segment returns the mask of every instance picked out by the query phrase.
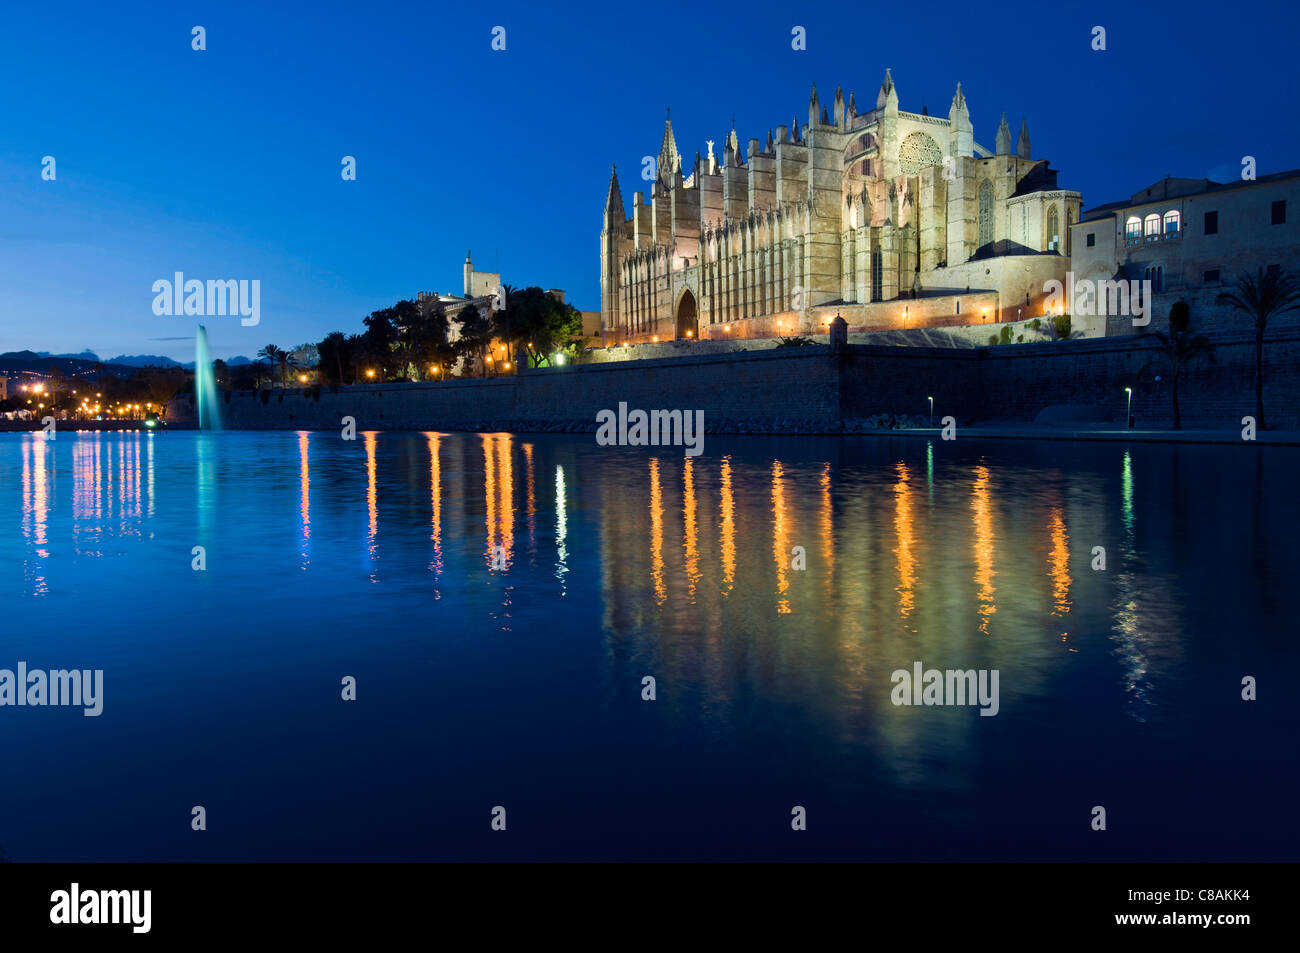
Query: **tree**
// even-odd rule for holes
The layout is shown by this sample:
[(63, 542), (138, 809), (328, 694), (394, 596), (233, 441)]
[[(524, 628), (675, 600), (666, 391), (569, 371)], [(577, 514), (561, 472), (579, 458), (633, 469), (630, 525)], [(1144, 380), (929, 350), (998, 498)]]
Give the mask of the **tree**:
[(1238, 279), (1234, 290), (1219, 293), (1215, 303), (1231, 305), (1234, 311), (1240, 311), (1254, 318), (1255, 326), (1255, 363), (1254, 376), (1256, 429), (1265, 429), (1263, 403), (1263, 344), (1266, 327), (1271, 317), (1300, 307), (1300, 288), (1294, 276), (1278, 269), (1260, 267), (1254, 276), (1244, 272)]
[(273, 384), (273, 376), (274, 370), (280, 359), (281, 349), (277, 346), (273, 344), (268, 344), (259, 350), (256, 356), (261, 360), (265, 361), (270, 372), (270, 379)]
[(344, 352), (346, 365), (352, 372), (354, 384), (359, 383), (361, 375), (361, 365), (368, 357), (367, 349), (368, 345), (366, 336), (362, 334), (347, 335)]
[(350, 363), (348, 338), (342, 332), (332, 332), (316, 345), (319, 358), (319, 369), (322, 376), (328, 383), (342, 385), (345, 381), (344, 365)]
[(149, 367), (139, 370), (131, 379), (131, 387), (126, 390), (126, 400), (130, 400), (142, 390), (148, 403), (157, 408), (159, 416), (163, 416), (169, 402), (186, 387), (187, 381), (192, 385), (192, 379), (188, 373), (180, 368), (167, 368)]
[(410, 362), (415, 368), (417, 380), (428, 376), (428, 369), (432, 364), (441, 367), (450, 350), (448, 339), (450, 325), (443, 305), (435, 299), (424, 306), (411, 302), (413, 309), (403, 330), (404, 348)]
[(296, 368), (298, 363), (293, 353), (281, 348), (276, 356), (281, 372), (281, 381), (282, 385), (287, 385), (287, 373), (290, 368)]
[(1164, 353), (1170, 365), (1173, 429), (1182, 430), (1179, 399), (1179, 388), (1181, 372), (1187, 363), (1201, 356), (1207, 356), (1213, 361), (1213, 345), (1205, 335), (1194, 333), (1190, 330), (1190, 309), (1187, 303), (1180, 299), (1171, 308), (1169, 319), (1169, 333), (1155, 331), (1155, 336), (1160, 340)]
[(397, 309), (390, 307), (373, 312), (364, 319), (367, 357), (379, 364), (379, 376), (381, 380), (387, 380), (388, 370), (393, 364), (394, 350), (399, 342), (400, 331), (396, 321)]
[(511, 340), (511, 353), (518, 355), (525, 352), (534, 367), (538, 367), (557, 350), (568, 350), (576, 353), (581, 347), (582, 326), (580, 312), (537, 286), (518, 289), (506, 286), (507, 311), (497, 315), (497, 334), (503, 337), (508, 333)]
[(486, 363), (484, 356), (486, 349), (490, 347), (492, 329), (490, 321), (481, 315), (476, 306), (468, 304), (455, 316), (460, 326), (457, 351), (462, 355), (478, 358), (482, 367), (482, 375), (486, 376)]

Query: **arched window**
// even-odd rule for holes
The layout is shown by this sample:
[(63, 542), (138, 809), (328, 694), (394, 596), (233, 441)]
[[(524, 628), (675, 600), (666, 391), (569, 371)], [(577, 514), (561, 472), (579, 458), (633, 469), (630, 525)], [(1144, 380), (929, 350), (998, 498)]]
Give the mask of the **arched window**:
[(1056, 206), (1053, 205), (1049, 210), (1047, 222), (1047, 236), (1048, 248), (1054, 250), (1059, 250), (1060, 244), (1059, 216)]
[(1163, 220), (1164, 228), (1164, 233), (1168, 238), (1176, 235), (1180, 228), (1180, 214), (1176, 209), (1165, 213)]
[(981, 185), (979, 191), (979, 202), (978, 225), (979, 235), (977, 247), (981, 248), (994, 242), (993, 188), (990, 181), (986, 180)]
[(1161, 216), (1157, 213), (1151, 213), (1144, 218), (1144, 236), (1147, 238), (1152, 238), (1159, 235), (1160, 228)]
[(1127, 221), (1125, 235), (1128, 240), (1135, 240), (1140, 238), (1142, 233), (1142, 224), (1141, 219), (1136, 216), (1131, 216)]

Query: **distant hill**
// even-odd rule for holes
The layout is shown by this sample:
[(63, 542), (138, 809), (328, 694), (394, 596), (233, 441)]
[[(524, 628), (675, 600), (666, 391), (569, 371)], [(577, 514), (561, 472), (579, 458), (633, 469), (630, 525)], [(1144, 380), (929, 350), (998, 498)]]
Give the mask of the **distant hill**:
[[(100, 374), (121, 377), (129, 377), (141, 368), (154, 367), (167, 369), (180, 368), (193, 371), (194, 361), (183, 363), (162, 355), (120, 355), (107, 361), (100, 361), (95, 353), (88, 350), (75, 355), (53, 355), (48, 352), (24, 351), (0, 353), (0, 376), (9, 376), (27, 372), (47, 375), (56, 368), (67, 377), (91, 379)], [(225, 360), (228, 368), (255, 363), (248, 356), (240, 355)]]
[(10, 376), (25, 372), (47, 375), (56, 368), (66, 377), (89, 380), (101, 374), (119, 377), (128, 377), (140, 368), (132, 366), (74, 357), (53, 356), (30, 351), (0, 353), (0, 375)]
[(107, 363), (136, 367), (146, 367), (150, 366), (166, 368), (175, 367), (186, 367), (192, 369), (193, 363), (184, 364), (168, 357), (157, 355), (120, 355), (111, 359)]

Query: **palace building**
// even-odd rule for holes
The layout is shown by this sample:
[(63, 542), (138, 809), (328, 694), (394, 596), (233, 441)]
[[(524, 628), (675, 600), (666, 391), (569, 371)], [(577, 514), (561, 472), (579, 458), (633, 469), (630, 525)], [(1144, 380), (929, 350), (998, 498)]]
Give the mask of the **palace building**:
[(1022, 122), (1015, 145), (1004, 113), (991, 150), (978, 143), (960, 83), (946, 118), (899, 110), (898, 92), (887, 69), (873, 108), (860, 113), (853, 94), (837, 89), (829, 107), (821, 104), (814, 84), (805, 123), (780, 124), (742, 149), (734, 128), (716, 157), (712, 140), (685, 170), (669, 119), (665, 127), (648, 192), (635, 192), (629, 219), (616, 172), (611, 173), (601, 235), (601, 338), (606, 345), (685, 338), (718, 339), (820, 333), (838, 312), (854, 331), (996, 323), (1042, 315), (1047, 281), (1062, 280), (1069, 266), (1071, 224), (1078, 222), (1081, 195), (1057, 187), (1057, 172), (1032, 155), (1027, 123)]

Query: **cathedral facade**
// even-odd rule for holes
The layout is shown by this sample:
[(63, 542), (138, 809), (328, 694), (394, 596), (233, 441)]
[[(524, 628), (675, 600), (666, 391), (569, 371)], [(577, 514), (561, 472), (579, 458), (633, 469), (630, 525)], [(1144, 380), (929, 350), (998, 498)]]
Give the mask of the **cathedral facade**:
[(977, 143), (960, 83), (946, 119), (900, 110), (894, 80), (887, 69), (873, 109), (859, 113), (854, 96), (837, 89), (831, 106), (823, 106), (813, 85), (806, 124), (777, 125), (764, 142), (750, 138), (743, 154), (734, 128), (716, 157), (712, 140), (686, 173), (668, 120), (647, 193), (634, 192), (631, 218), (627, 217), (616, 171), (611, 172), (601, 236), (601, 335), (604, 345), (692, 338), (716, 339), (818, 333), (839, 313), (854, 331), (1008, 322), (1042, 314), (1046, 282), (1063, 279), (1069, 265), (1070, 224), (1079, 221), (1080, 193), (1057, 189), (1055, 169), (1032, 157), (1026, 122), (1014, 146), (1004, 113), (992, 151)]

